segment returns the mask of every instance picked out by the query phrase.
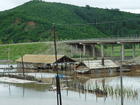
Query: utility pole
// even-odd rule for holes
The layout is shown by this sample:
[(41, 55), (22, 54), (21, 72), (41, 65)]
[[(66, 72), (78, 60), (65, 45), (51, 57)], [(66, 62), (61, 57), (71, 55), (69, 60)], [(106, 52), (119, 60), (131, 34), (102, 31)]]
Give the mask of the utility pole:
[(55, 66), (54, 70), (57, 71), (56, 82), (56, 86), (57, 90), (56, 88), (57, 92), (57, 105), (62, 105), (62, 100), (61, 93), (60, 84), (60, 80), (58, 72), (58, 68), (57, 59), (57, 50), (56, 37), (56, 32), (55, 34), (56, 30), (55, 24), (53, 24), (53, 31), (52, 29), (53, 33), (54, 45), (55, 61), (57, 62), (55, 62)]

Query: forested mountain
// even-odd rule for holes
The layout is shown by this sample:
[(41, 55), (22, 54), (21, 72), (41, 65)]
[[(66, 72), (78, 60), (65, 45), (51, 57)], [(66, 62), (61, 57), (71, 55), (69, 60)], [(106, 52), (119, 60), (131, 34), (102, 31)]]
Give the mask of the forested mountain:
[[(94, 8), (89, 6), (81, 7), (66, 4), (56, 3), (45, 2), (36, 0), (33, 0), (13, 9), (5, 11), (0, 12), (0, 42), (3, 43), (9, 43), (26, 42), (52, 40), (51, 32), (52, 28), (52, 24), (55, 23), (56, 29), (56, 33), (58, 36), (59, 40), (70, 39), (85, 39), (101, 37), (111, 37), (122, 36), (135, 35), (139, 35), (140, 33), (140, 15), (124, 12), (122, 12), (117, 9), (110, 9), (112, 10), (106, 9)], [(91, 24), (86, 24), (88, 23), (93, 23)]]

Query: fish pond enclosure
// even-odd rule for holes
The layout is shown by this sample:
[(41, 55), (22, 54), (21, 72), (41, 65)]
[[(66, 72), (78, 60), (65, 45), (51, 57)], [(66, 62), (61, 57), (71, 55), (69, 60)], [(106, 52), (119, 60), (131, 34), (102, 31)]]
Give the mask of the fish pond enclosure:
[[(95, 83), (96, 79), (86, 81), (85, 83), (78, 83), (76, 84), (72, 82), (73, 85), (63, 90), (62, 88), (62, 97), (63, 105), (72, 105), (70, 104), (77, 105), (94, 105), (92, 104), (101, 105), (120, 105), (120, 91), (118, 87), (119, 87), (119, 78), (117, 77), (113, 77), (115, 78), (106, 78), (107, 84), (106, 90), (108, 92), (105, 94), (101, 92), (101, 94), (98, 90), (97, 93), (94, 91), (91, 90), (96, 88), (96, 85), (92, 84), (94, 85), (88, 84), (91, 82)], [(14, 84), (8, 83), (0, 83), (0, 100), (2, 104), (3, 105), (29, 105), (47, 105), (56, 105), (56, 92), (55, 90), (51, 90), (51, 85), (46, 84), (30, 83), (21, 84), (15, 83)], [(139, 97), (140, 89), (140, 85), (138, 84), (140, 80), (140, 78), (138, 77), (124, 77), (124, 91), (125, 89), (124, 96), (124, 105), (139, 105), (140, 101)], [(100, 79), (97, 79), (97, 83), (99, 87), (101, 86), (102, 88), (102, 85), (100, 85)], [(83, 84), (84, 88), (82, 90), (82, 86)], [(68, 86), (71, 84), (69, 81)], [(133, 88), (131, 88), (132, 86), (133, 84)], [(129, 85), (128, 83), (129, 81)], [(18, 103), (17, 101), (18, 99)]]
[[(121, 93), (120, 76), (108, 77), (100, 77), (94, 78), (89, 75), (78, 75), (70, 76), (62, 74), (59, 74), (60, 78), (60, 85), (63, 105), (121, 105)], [(0, 77), (0, 101), (2, 105), (55, 105), (57, 104), (56, 95), (56, 85), (55, 81), (56, 73), (35, 72), (37, 73), (25, 73), (25, 75), (28, 75), (36, 77), (35, 78), (44, 80), (43, 82), (23, 80), (18, 79), (18, 80), (13, 78), (9, 79), (8, 77)], [(140, 77), (134, 76), (123, 76), (123, 91), (124, 105), (140, 105)], [(9, 74), (21, 75), (23, 73), (10, 72)]]

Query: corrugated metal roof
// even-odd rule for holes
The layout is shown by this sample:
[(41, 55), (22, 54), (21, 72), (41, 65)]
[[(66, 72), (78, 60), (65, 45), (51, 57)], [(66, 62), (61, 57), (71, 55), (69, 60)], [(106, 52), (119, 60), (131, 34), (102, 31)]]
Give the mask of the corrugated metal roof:
[(104, 60), (104, 65), (102, 65), (102, 61), (100, 60), (94, 60), (90, 61), (83, 61), (84, 64), (90, 69), (98, 69), (111, 68), (116, 68), (120, 66), (116, 64), (111, 60)]
[[(23, 62), (30, 63), (50, 63), (48, 64), (52, 63), (55, 63), (56, 59), (55, 61), (55, 55), (37, 55), (27, 54), (23, 56)], [(59, 55), (57, 56), (58, 60), (63, 57), (65, 56), (63, 55)], [(15, 61), (17, 62), (22, 62), (22, 58), (20, 58)]]

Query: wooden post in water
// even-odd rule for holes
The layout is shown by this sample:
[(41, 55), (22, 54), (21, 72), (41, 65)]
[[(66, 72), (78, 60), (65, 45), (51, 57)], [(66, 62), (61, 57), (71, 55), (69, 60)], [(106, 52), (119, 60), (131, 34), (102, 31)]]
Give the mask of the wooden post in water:
[(8, 43), (8, 66), (6, 70), (7, 73), (8, 71), (8, 76), (10, 76), (9, 72), (10, 66), (9, 62), (10, 64), (10, 45)]
[(121, 105), (123, 105), (124, 101), (123, 103), (124, 100), (123, 97), (123, 80), (122, 73), (122, 69), (120, 69), (120, 79), (121, 91)]
[(102, 66), (106, 65), (105, 64), (105, 61), (103, 56), (102, 61)]
[(22, 65), (23, 75), (25, 78), (25, 75), (24, 64), (23, 56), (21, 57), (22, 59)]
[(23, 88), (23, 95), (22, 95), (24, 98), (25, 93), (24, 82), (22, 86)]
[(9, 82), (9, 94), (11, 97), (11, 87)]

